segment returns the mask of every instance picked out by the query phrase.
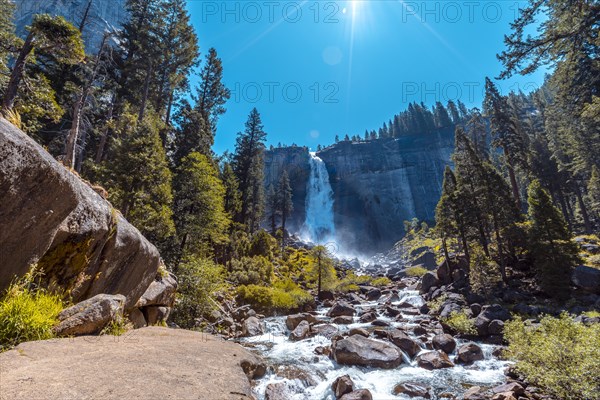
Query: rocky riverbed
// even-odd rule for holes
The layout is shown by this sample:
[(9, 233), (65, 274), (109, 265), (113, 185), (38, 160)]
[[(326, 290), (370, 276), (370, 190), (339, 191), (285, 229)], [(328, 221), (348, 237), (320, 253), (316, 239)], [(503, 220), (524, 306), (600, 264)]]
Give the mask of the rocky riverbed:
[[(239, 340), (244, 346), (263, 357), (269, 366), (267, 374), (255, 383), (254, 392), (259, 399), (380, 399), (425, 398), (429, 399), (456, 398), (489, 398), (482, 393), (488, 388), (498, 387), (507, 381), (505, 371), (510, 363), (496, 358), (498, 346), (453, 337), (445, 332), (441, 323), (429, 315), (425, 301), (417, 289), (417, 281), (408, 279), (382, 290), (375, 288), (362, 287), (361, 293), (349, 293), (323, 302), (316, 311), (294, 315), (265, 318), (257, 334)], [(510, 399), (508, 395), (496, 398)]]

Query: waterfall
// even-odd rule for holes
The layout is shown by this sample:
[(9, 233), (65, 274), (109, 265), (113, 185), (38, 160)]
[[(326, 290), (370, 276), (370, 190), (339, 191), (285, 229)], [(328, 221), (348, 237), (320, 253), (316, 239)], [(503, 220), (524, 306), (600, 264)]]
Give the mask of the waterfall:
[(333, 192), (329, 181), (329, 177), (325, 163), (311, 151), (310, 156), (310, 176), (308, 182), (306, 204), (305, 233), (309, 241), (316, 243), (324, 243), (328, 241), (334, 241), (335, 235), (335, 229), (333, 213)]

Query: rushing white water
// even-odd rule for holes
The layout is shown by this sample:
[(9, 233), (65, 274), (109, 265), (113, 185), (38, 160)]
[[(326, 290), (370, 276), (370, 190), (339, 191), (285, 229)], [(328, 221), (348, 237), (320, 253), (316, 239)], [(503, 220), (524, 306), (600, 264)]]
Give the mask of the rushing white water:
[[(418, 382), (432, 388), (432, 399), (441, 399), (450, 396), (460, 397), (470, 385), (491, 386), (501, 383), (505, 379), (503, 371), (509, 363), (495, 359), (492, 355), (494, 346), (479, 343), (484, 353), (485, 359), (468, 366), (457, 365), (452, 368), (429, 371), (418, 367), (415, 361), (405, 357), (405, 363), (396, 368), (387, 370), (382, 369), (340, 365), (326, 356), (315, 354), (314, 349), (319, 346), (328, 346), (332, 341), (321, 335), (317, 335), (294, 343), (288, 339), (289, 332), (285, 325), (285, 317), (266, 318), (266, 331), (264, 335), (243, 339), (242, 343), (256, 351), (265, 358), (271, 367), (269, 373), (257, 383), (253, 390), (260, 400), (264, 399), (265, 389), (269, 383), (285, 382), (288, 399), (301, 400), (335, 400), (331, 385), (337, 377), (348, 374), (355, 383), (355, 388), (369, 389), (376, 400), (409, 399), (408, 397), (394, 396), (392, 392), (395, 385), (406, 382)], [(406, 302), (418, 307), (424, 303), (417, 291), (404, 290), (399, 293), (400, 299), (394, 305)], [(402, 313), (406, 322), (400, 323), (380, 313), (379, 319), (389, 322), (392, 327), (412, 328), (417, 325), (412, 315)], [(333, 325), (342, 333), (356, 327), (372, 328), (371, 323), (359, 323), (355, 316), (355, 323), (348, 325)], [(357, 306), (357, 311), (364, 309), (371, 309), (376, 306), (377, 302), (368, 302)], [(329, 320), (325, 315), (327, 309), (320, 309), (318, 319)], [(465, 342), (457, 340), (458, 347)], [(422, 352), (428, 352), (423, 344)], [(455, 354), (450, 355), (453, 359)]]
[(330, 184), (328, 172), (325, 163), (311, 151), (310, 156), (310, 175), (307, 188), (305, 230), (305, 234), (310, 242), (322, 244), (335, 241), (335, 229), (333, 213), (333, 192)]

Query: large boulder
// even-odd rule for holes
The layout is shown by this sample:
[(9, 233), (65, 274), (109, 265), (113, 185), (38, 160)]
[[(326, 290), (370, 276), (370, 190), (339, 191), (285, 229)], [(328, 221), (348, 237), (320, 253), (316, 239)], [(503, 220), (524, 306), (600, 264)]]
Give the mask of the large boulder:
[(418, 397), (420, 398), (431, 399), (430, 388), (426, 387), (421, 384), (409, 382), (396, 385), (393, 390), (393, 394), (397, 396), (402, 395), (410, 397)]
[(286, 326), (288, 330), (293, 331), (298, 325), (301, 321), (305, 320), (312, 324), (317, 322), (317, 320), (314, 315), (313, 315), (309, 313), (302, 313), (298, 314), (288, 315), (286, 318)]
[(298, 325), (291, 333), (289, 339), (292, 341), (297, 341), (301, 340), (305, 338), (309, 335), (310, 331), (310, 325), (308, 321), (304, 320), (302, 320)]
[(338, 301), (333, 305), (327, 314), (329, 317), (346, 316), (353, 316), (356, 312), (354, 308), (349, 304), (343, 301)]
[(475, 326), (478, 332), (478, 334), (484, 336), (490, 334), (489, 327), (490, 323), (495, 320), (504, 321), (508, 321), (511, 317), (510, 312), (499, 304), (494, 304), (488, 305), (482, 307), (481, 311), (475, 320)]
[(37, 263), (43, 274), (43, 283), (53, 289), (71, 293), (73, 302), (79, 302), (99, 294), (121, 294), (125, 296), (125, 310), (130, 311), (155, 278), (160, 262), (159, 251), (107, 201), (86, 182), (59, 163), (35, 141), (0, 117), (0, 191), (2, 198), (0, 206), (0, 258), (3, 267), (0, 276), (0, 291), (4, 290), (15, 277), (23, 276), (32, 264)]
[(175, 296), (178, 285), (175, 276), (163, 269), (162, 272), (157, 273), (154, 282), (153, 280), (147, 289), (138, 301), (136, 307), (155, 306), (172, 307), (175, 301)]
[(258, 336), (264, 333), (263, 325), (258, 317), (251, 316), (244, 320), (242, 327), (242, 336), (245, 337)]
[(54, 329), (55, 333), (59, 336), (75, 336), (82, 335), (97, 334), (111, 322), (117, 318), (122, 317), (124, 305), (126, 300), (123, 295), (115, 295), (99, 294), (89, 299), (79, 303), (64, 310), (59, 314), (58, 318), (60, 322)]
[(439, 286), (440, 283), (438, 279), (436, 274), (432, 272), (427, 272), (422, 278), (420, 291), (422, 294), (427, 293), (428, 293), (431, 288)]
[(432, 351), (427, 353), (419, 355), (417, 358), (417, 363), (419, 367), (429, 370), (448, 368), (453, 367), (454, 365), (445, 353), (441, 351)]
[(373, 398), (369, 390), (365, 389), (359, 389), (344, 395), (340, 398), (337, 400), (373, 400)]
[(344, 375), (339, 377), (334, 381), (332, 385), (332, 389), (337, 400), (346, 394), (351, 393), (354, 389), (354, 384), (349, 375)]
[(476, 361), (483, 360), (484, 356), (482, 349), (478, 345), (474, 343), (469, 343), (461, 346), (457, 351), (456, 362), (463, 364), (471, 364)]
[(572, 280), (575, 285), (580, 288), (590, 292), (600, 294), (600, 270), (586, 266), (578, 266), (573, 273)]
[(452, 336), (448, 334), (439, 334), (434, 336), (432, 340), (432, 344), (434, 349), (443, 351), (447, 354), (451, 353), (455, 350), (456, 346), (456, 342)]
[(334, 343), (332, 348), (335, 361), (340, 364), (351, 365), (355, 365), (388, 369), (394, 368), (398, 366), (402, 363), (402, 353), (394, 346), (384, 342), (366, 338), (360, 335), (353, 335), (347, 338), (339, 340)]
[(403, 332), (399, 330), (395, 329), (390, 332), (388, 337), (391, 342), (402, 350), (407, 354), (409, 358), (413, 358), (422, 350), (418, 343)]

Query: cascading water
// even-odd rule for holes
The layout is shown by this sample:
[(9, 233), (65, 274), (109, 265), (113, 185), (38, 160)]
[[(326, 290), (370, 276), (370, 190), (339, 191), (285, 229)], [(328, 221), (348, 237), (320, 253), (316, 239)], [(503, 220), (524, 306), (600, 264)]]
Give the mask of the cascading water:
[(305, 233), (308, 240), (314, 243), (322, 243), (335, 240), (335, 229), (333, 213), (333, 192), (329, 180), (329, 175), (325, 163), (311, 151), (310, 156), (310, 175), (308, 183), (306, 203)]

